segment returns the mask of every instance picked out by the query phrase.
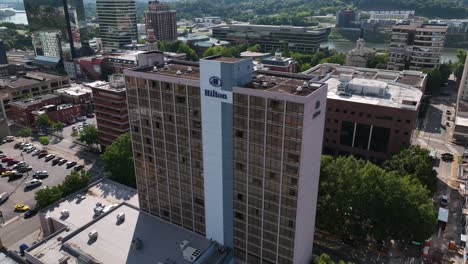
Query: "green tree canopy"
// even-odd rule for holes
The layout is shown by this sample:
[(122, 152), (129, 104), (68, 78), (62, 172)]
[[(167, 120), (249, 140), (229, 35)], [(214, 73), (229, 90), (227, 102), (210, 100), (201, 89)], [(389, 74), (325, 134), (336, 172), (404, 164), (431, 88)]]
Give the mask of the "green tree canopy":
[(102, 155), (102, 159), (105, 163), (106, 171), (110, 172), (110, 178), (120, 183), (134, 188), (136, 187), (136, 183), (134, 171), (134, 164), (133, 160), (131, 139), (128, 132), (119, 136), (111, 145), (107, 147), (105, 151)]
[(437, 184), (437, 172), (433, 169), (432, 162), (430, 155), (428, 150), (424, 149), (419, 146), (413, 145), (409, 147), (404, 149), (397, 154), (393, 156), (384, 163), (383, 166), (384, 169), (389, 172), (395, 172), (399, 175), (404, 176), (409, 176), (413, 177), (418, 180), (433, 194), (436, 192)]
[(44, 145), (48, 145), (49, 143), (49, 141), (48, 136), (40, 136), (42, 137), (38, 137), (40, 138), (38, 139), (41, 144)]
[(262, 50), (260, 45), (259, 44), (255, 44), (255, 45), (248, 47), (247, 50), (251, 52), (261, 52), (261, 50)]
[(88, 125), (83, 127), (83, 131), (80, 134), (80, 141), (84, 142), (89, 145), (93, 145), (93, 144), (97, 143), (98, 137), (98, 133), (96, 127), (92, 125)]
[(195, 51), (190, 47), (186, 44), (181, 41), (171, 41), (173, 42), (167, 41), (163, 41), (158, 44), (160, 50), (166, 52), (185, 53), (188, 60), (194, 61), (198, 61), (198, 57)]
[(322, 159), (319, 191), (317, 207), (317, 226), (335, 234), (347, 236), (356, 239), (375, 239), (381, 241), (387, 241), (391, 239), (407, 241), (423, 241), (429, 237), (434, 230), (436, 222), (436, 213), (433, 207), (430, 193), (418, 180), (411, 176), (402, 176), (394, 172), (388, 172), (372, 163), (359, 160), (353, 157), (342, 157), (334, 158), (325, 155)]
[[(322, 253), (324, 254), (322, 254), (313, 260), (312, 264), (335, 264), (335, 263), (328, 254)], [(339, 261), (338, 264), (345, 264), (345, 262), (343, 261)], [(346, 263), (349, 264), (353, 264), (350, 262)]]
[(51, 121), (49, 117), (45, 114), (43, 114), (36, 117), (35, 124), (38, 128), (39, 129), (43, 131), (47, 131), (49, 129), (53, 126), (53, 121)]
[(65, 197), (81, 189), (86, 187), (88, 184), (90, 179), (89, 172), (85, 170), (81, 170), (78, 172), (74, 170), (72, 170), (70, 174), (71, 175), (66, 176), (66, 177), (62, 184), (63, 193), (62, 196)]
[(333, 63), (337, 64), (344, 65), (346, 61), (346, 54), (344, 53), (337, 53), (331, 56), (332, 57), (325, 58), (320, 61), (320, 63)]
[(378, 54), (374, 57), (370, 58), (367, 62), (367, 66), (368, 68), (385, 69), (387, 68), (387, 64), (389, 56), (389, 54)]
[(240, 52), (234, 47), (216, 46), (214, 46), (209, 48), (203, 53), (203, 57), (207, 57), (215, 55), (221, 55), (224, 57), (240, 57)]
[(32, 130), (29, 128), (23, 128), (19, 130), (17, 134), (18, 137), (30, 137), (32, 133)]
[(35, 193), (35, 195), (36, 205), (38, 209), (44, 208), (58, 201), (62, 198), (63, 192), (62, 185), (58, 185), (58, 186), (49, 187), (45, 188), (42, 188)]

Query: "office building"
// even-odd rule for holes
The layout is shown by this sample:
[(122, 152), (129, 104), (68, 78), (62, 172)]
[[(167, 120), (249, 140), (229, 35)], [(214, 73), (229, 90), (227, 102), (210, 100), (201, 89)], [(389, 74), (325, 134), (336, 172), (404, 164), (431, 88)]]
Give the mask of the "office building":
[(158, 1), (149, 1), (148, 6), (148, 10), (144, 13), (146, 33), (147, 37), (149, 35), (148, 30), (152, 29), (155, 38), (159, 41), (173, 41), (177, 39), (177, 28), (176, 11), (170, 9), (169, 5), (162, 3)]
[(458, 96), (457, 101), (457, 106), (455, 115), (455, 125), (453, 135), (453, 141), (460, 143), (466, 143), (468, 140), (468, 56), (466, 60), (463, 73), (461, 78), (459, 82)]
[(7, 64), (8, 64), (8, 60), (6, 52), (6, 50), (3, 40), (0, 39), (0, 65)]
[(8, 121), (4, 105), (3, 101), (1, 97), (3, 95), (0, 95), (0, 137), (5, 137), (11, 135), (8, 123)]
[(447, 28), (446, 25), (425, 24), (419, 23), (414, 23), (412, 24), (398, 24), (392, 27), (392, 34), (390, 46), (390, 51), (387, 69), (394, 70), (401, 70), (405, 69), (416, 70), (421, 70), (427, 68), (434, 68), (440, 64), (441, 55), (444, 45)]
[(253, 72), (251, 59), (226, 58), (215, 56), (203, 59), (198, 63), (179, 61), (171, 61), (159, 66), (141, 67), (125, 70), (133, 147), (140, 206), (142, 210), (201, 234), (233, 250), (235, 257), (241, 263), (307, 263), (311, 260), (323, 132), (325, 116), (327, 84), (309, 81), (312, 76), (268, 71)]
[(58, 89), (53, 92), (60, 96), (63, 103), (77, 105), (81, 105), (81, 116), (91, 114), (93, 111), (92, 93), (92, 89), (82, 84), (77, 84), (73, 83), (70, 87)]
[(9, 115), (12, 120), (17, 124), (30, 127), (34, 124), (34, 117), (33, 112), (40, 109), (45, 106), (50, 105), (58, 105), (62, 102), (59, 96), (52, 94), (46, 94), (44, 95), (31, 98), (22, 99), (15, 101), (9, 103)]
[(298, 52), (312, 53), (318, 50), (320, 46), (320, 43), (327, 41), (329, 29), (323, 29), (311, 30), (306, 27), (282, 26), (261, 25), (239, 24), (233, 24), (214, 27), (212, 30), (213, 37), (222, 40), (230, 42), (232, 44), (245, 44), (250, 45), (259, 44), (261, 47), (263, 52), (269, 52), (274, 51), (279, 48), (282, 49), (287, 42), (290, 50)]
[(103, 48), (106, 50), (118, 49), (125, 44), (130, 44), (132, 40), (138, 40), (137, 32), (135, 0), (96, 0), (97, 15), (99, 23), (100, 36), (102, 40)]
[(291, 58), (283, 57), (280, 49), (277, 49), (274, 56), (270, 56), (265, 58), (260, 59), (260, 65), (261, 63), (262, 67), (267, 68), (272, 71), (287, 72), (295, 73), (299, 70), (297, 61)]
[(428, 75), (415, 71), (393, 71), (343, 66), (335, 64), (321, 64), (305, 72), (310, 75), (315, 76), (314, 80), (326, 83), (328, 87), (324, 143), (324, 154), (341, 155), (353, 155), (379, 163), (399, 152), (401, 148), (410, 144), (413, 131), (416, 125), (419, 110)]
[(24, 0), (24, 4), (29, 26), (34, 40), (33, 43), (37, 56), (48, 56), (62, 58), (69, 61), (76, 57), (75, 48), (75, 44), (79, 44), (79, 28), (78, 26), (80, 14), (84, 18), (84, 10), (82, 0), (58, 0), (54, 1), (44, 0)]
[(336, 17), (336, 27), (339, 28), (360, 28), (361, 24), (360, 17), (360, 13), (356, 11), (352, 10), (341, 10), (337, 12)]
[(0, 78), (0, 96), (8, 113), (9, 108), (8, 103), (14, 101), (22, 99), (31, 95), (34, 97), (52, 93), (54, 90), (70, 86), (70, 81), (69, 77), (60, 75), (36, 71), (36, 72), (17, 73), (16, 75)]
[(125, 83), (122, 75), (113, 75), (109, 77), (109, 82), (98, 81), (92, 83), (84, 84), (92, 89), (93, 103), (94, 111), (96, 115), (96, 120), (99, 139), (99, 143), (103, 149), (111, 144), (122, 134), (128, 131), (129, 127), (129, 123), (127, 105)]

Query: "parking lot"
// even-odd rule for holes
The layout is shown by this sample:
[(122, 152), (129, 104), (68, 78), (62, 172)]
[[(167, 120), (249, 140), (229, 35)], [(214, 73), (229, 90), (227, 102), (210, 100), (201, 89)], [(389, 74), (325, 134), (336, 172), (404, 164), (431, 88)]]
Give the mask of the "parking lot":
[[(7, 156), (19, 161), (25, 161), (32, 167), (32, 171), (24, 173), (22, 178), (10, 181), (7, 176), (0, 178), (0, 193), (6, 192), (11, 194), (7, 201), (0, 205), (0, 210), (3, 214), (3, 221), (7, 221), (17, 216), (21, 216), (23, 212), (15, 212), (14, 207), (15, 204), (20, 203), (33, 207), (35, 204), (34, 193), (43, 186), (54, 186), (62, 183), (66, 175), (70, 173), (73, 168), (67, 169), (65, 164), (61, 165), (52, 165), (52, 161), (46, 162), (44, 158), (39, 158), (26, 153), (19, 149), (14, 149), (14, 143), (23, 141), (21, 139), (17, 139), (14, 141), (0, 146), (0, 148)], [(25, 188), (25, 182), (33, 179), (32, 175), (35, 170), (46, 170), (49, 175), (47, 178), (42, 179), (43, 183), (42, 185), (35, 188)], [(54, 154), (58, 157), (60, 154), (46, 147), (50, 154)], [(37, 148), (40, 149), (44, 148), (37, 142), (32, 144)]]

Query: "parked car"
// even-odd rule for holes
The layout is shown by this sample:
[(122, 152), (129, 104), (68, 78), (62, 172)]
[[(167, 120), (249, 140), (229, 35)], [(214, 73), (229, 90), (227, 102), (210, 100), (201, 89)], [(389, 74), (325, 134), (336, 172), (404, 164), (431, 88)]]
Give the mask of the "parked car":
[(8, 161), (7, 164), (9, 166), (11, 166), (20, 162), (17, 160), (11, 159), (13, 160)]
[(20, 161), (22, 162), (19, 162), (13, 166), (12, 167), (13, 170), (18, 168), (25, 167), (29, 166), (29, 164), (24, 161)]
[(14, 145), (14, 149), (18, 149), (20, 147), (21, 143), (22, 142), (19, 142)]
[(451, 111), (450, 110), (446, 110), (446, 115), (451, 115)]
[(23, 176), (23, 174), (17, 171), (15, 171), (10, 175), (9, 176), (8, 182), (9, 181), (11, 181), (22, 178)]
[(8, 177), (14, 173), (14, 171), (8, 170), (7, 170), (3, 172), (0, 176), (3, 177)]
[(6, 154), (4, 153), (0, 153), (0, 158), (5, 158), (6, 156)]
[(450, 162), (454, 160), (454, 155), (450, 153), (445, 153), (441, 154), (441, 159), (446, 162), (447, 162), (451, 161)]
[(18, 172), (23, 173), (27, 172), (32, 170), (32, 167), (30, 166), (26, 166), (28, 167), (22, 167), (17, 169)]
[(37, 209), (33, 208), (35, 209), (30, 209), (25, 212), (24, 214), (24, 218), (28, 218), (33, 216), (38, 213)]
[(78, 163), (74, 161), (69, 161), (71, 162), (67, 162), (66, 165), (67, 168), (70, 168), (76, 165)]
[(34, 149), (36, 150), (32, 151), (31, 155), (34, 156), (38, 155), (40, 152), (38, 149)]
[(13, 142), (14, 141), (14, 137), (12, 136), (9, 136), (5, 137), (5, 140), (8, 142)]
[(36, 146), (35, 148), (34, 146), (30, 148), (25, 152), (27, 153), (31, 153), (36, 150)]
[(86, 121), (87, 117), (86, 119), (86, 116), (80, 116), (76, 117), (76, 120), (79, 121)]
[(4, 163), (8, 162), (12, 160), (13, 160), (13, 158), (7, 157), (3, 158), (2, 158), (1, 162)]
[(90, 118), (94, 118), (94, 114), (90, 113), (86, 115), (88, 116), (86, 117)]
[(37, 171), (33, 173), (33, 178), (38, 179), (43, 179), (48, 177), (49, 176), (47, 171), (43, 170), (41, 171)]
[(439, 200), (440, 206), (442, 206), (444, 207), (448, 205), (448, 196), (446, 195), (441, 195), (440, 198), (440, 202)]
[(62, 165), (66, 163), (67, 161), (67, 160), (62, 158), (63, 159), (61, 159), (58, 161), (58, 165)]
[(58, 157), (53, 160), (52, 161), (52, 165), (54, 165), (58, 164), (61, 159), (63, 158), (60, 157)]
[(5, 192), (4, 192), (0, 194), (0, 203), (2, 203), (6, 201), (9, 197), (9, 193)]
[(84, 167), (84, 165), (80, 165), (82, 164), (78, 165), (74, 168), (75, 171), (79, 171), (83, 169)]
[(49, 154), (45, 156), (45, 161), (47, 162), (55, 158), (55, 155), (53, 154)]
[(29, 210), (29, 206), (28, 206), (24, 204), (16, 204), (14, 207), (15, 210), (18, 211), (25, 211)]
[(38, 186), (42, 184), (42, 180), (38, 179), (33, 179), (29, 181), (27, 181), (25, 182), (26, 186), (26, 188), (33, 188)]

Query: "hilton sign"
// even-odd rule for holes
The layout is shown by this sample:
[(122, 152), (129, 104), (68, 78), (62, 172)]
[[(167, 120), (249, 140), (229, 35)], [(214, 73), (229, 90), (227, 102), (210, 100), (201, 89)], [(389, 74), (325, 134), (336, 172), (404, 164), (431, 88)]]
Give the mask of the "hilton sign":
[(205, 96), (213, 97), (217, 98), (226, 99), (228, 98), (226, 94), (222, 93), (219, 93), (215, 90), (205, 90)]

